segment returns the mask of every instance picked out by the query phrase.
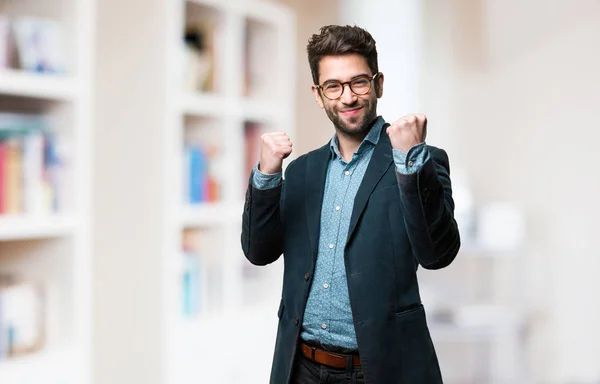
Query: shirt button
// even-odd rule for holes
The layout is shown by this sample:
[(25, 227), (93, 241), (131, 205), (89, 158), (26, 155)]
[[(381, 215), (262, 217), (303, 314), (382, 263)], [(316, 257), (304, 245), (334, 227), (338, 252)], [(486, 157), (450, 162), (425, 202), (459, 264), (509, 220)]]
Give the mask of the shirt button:
[(338, 211), (342, 208), (340, 206), (336, 206), (335, 209), (337, 211)]
[(408, 161), (408, 166), (413, 166), (413, 161)]
[(330, 284), (326, 283), (322, 285), (324, 286), (323, 287), (326, 289), (330, 286), (328, 285)]
[(305, 280), (307, 280), (308, 282), (310, 275), (310, 273), (308, 272), (306, 272), (304, 276)]
[(332, 249), (334, 248), (334, 244), (329, 244), (329, 248)]
[(349, 171), (345, 171), (345, 175), (347, 176), (351, 174), (351, 172)]
[(294, 320), (295, 325), (298, 325), (299, 323), (299, 318), (297, 315)]
[(327, 327), (327, 325), (323, 323), (321, 326), (322, 329), (326, 329)]

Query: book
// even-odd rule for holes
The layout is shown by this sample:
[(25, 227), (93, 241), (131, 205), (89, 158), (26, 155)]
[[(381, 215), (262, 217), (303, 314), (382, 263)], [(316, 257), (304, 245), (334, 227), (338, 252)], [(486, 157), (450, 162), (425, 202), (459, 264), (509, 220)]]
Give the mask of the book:
[(64, 170), (64, 165), (61, 160), (67, 153), (59, 154), (57, 148), (57, 140), (43, 116), (5, 113), (0, 113), (0, 214), (45, 214), (56, 211), (60, 208), (59, 198), (61, 194), (59, 187), (64, 181), (59, 178)]
[(207, 308), (208, 295), (207, 294), (207, 272), (200, 248), (201, 231), (197, 230), (188, 229), (183, 232), (182, 251), (181, 256), (182, 260), (181, 267), (182, 289), (181, 293), (182, 297), (182, 307), (183, 315), (187, 317), (193, 317), (204, 312)]
[(44, 326), (45, 322), (44, 293), (41, 285), (30, 281), (21, 281), (0, 284), (0, 359), (31, 353), (38, 351), (43, 347), (45, 339), (45, 331)]
[(195, 204), (207, 202), (216, 202), (220, 197), (220, 185), (214, 164), (217, 151), (216, 147), (198, 144), (186, 144), (184, 151), (184, 173), (183, 177), (184, 189), (184, 200), (186, 203)]
[(216, 90), (215, 77), (215, 68), (216, 70), (214, 48), (215, 44), (214, 41), (217, 30), (216, 21), (208, 19), (203, 19), (192, 22), (188, 22), (184, 36), (184, 40), (185, 76), (184, 81), (185, 89), (189, 91), (212, 92)]
[(253, 168), (258, 162), (260, 158), (260, 139), (263, 128), (261, 124), (252, 122), (246, 122), (244, 131), (245, 153), (245, 171), (243, 183), (244, 187), (248, 184), (249, 177)]
[(13, 48), (11, 32), (10, 23), (8, 16), (0, 14), (0, 70), (5, 68), (9, 68), (12, 63), (12, 46)]
[(18, 67), (28, 71), (48, 73), (62, 73), (66, 72), (66, 65), (64, 35), (62, 25), (57, 21), (49, 19), (34, 17), (20, 17), (14, 19), (12, 23), (12, 28), (15, 40), (15, 44), (17, 56)]

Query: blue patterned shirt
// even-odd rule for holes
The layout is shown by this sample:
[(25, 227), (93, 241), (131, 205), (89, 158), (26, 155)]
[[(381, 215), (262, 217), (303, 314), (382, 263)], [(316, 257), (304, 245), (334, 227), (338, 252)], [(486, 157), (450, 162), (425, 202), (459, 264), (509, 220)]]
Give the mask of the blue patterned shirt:
[[(317, 341), (326, 346), (333, 346), (351, 350), (358, 350), (351, 310), (344, 261), (344, 253), (355, 196), (361, 183), (385, 122), (382, 117), (378, 117), (371, 129), (348, 163), (340, 154), (337, 135), (333, 136), (330, 142), (331, 156), (328, 166), (324, 196), (322, 204), (318, 254), (313, 278), (303, 320), (301, 337), (308, 341)], [(408, 153), (394, 149), (393, 154), (397, 172), (408, 174), (416, 172), (429, 157), (429, 152), (424, 142), (410, 149)], [(254, 169), (253, 183), (256, 188), (265, 189), (276, 187), (281, 181), (281, 174), (266, 175), (260, 172), (257, 165)]]

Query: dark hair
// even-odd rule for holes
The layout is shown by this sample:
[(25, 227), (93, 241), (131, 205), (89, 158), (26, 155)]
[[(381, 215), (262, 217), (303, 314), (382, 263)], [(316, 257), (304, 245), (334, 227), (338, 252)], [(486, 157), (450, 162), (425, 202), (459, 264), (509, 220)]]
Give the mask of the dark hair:
[(319, 74), (319, 64), (321, 59), (325, 56), (353, 53), (359, 54), (366, 58), (368, 66), (374, 74), (378, 72), (378, 68), (376, 43), (370, 33), (360, 27), (354, 26), (349, 26), (329, 25), (321, 28), (319, 34), (313, 34), (308, 43), (307, 48), (308, 58), (314, 84), (318, 84)]

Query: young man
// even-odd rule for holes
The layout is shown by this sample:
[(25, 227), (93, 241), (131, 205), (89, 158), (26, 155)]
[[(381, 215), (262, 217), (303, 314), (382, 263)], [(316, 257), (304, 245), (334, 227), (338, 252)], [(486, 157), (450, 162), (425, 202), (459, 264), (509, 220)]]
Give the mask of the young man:
[(312, 90), (319, 107), (324, 109), (336, 131), (329, 143), (290, 162), (282, 179), (282, 162), (292, 152), (292, 143), (284, 132), (265, 133), (261, 139), (260, 161), (251, 174), (243, 216), (242, 247), (248, 260), (259, 266), (276, 261), (283, 252), (285, 265), (282, 298), (278, 312), (279, 322), (271, 379), (272, 384), (299, 383), (437, 384), (443, 382), (420, 298), (416, 275), (418, 265), (428, 269), (438, 269), (451, 264), (460, 247), (459, 233), (454, 219), (448, 157), (444, 151), (425, 144), (427, 121), (423, 114), (408, 115), (388, 125), (376, 112), (377, 101), (383, 94), (384, 76), (378, 69), (375, 41), (366, 30), (350, 26), (325, 26), (310, 39), (307, 50), (314, 83)]

